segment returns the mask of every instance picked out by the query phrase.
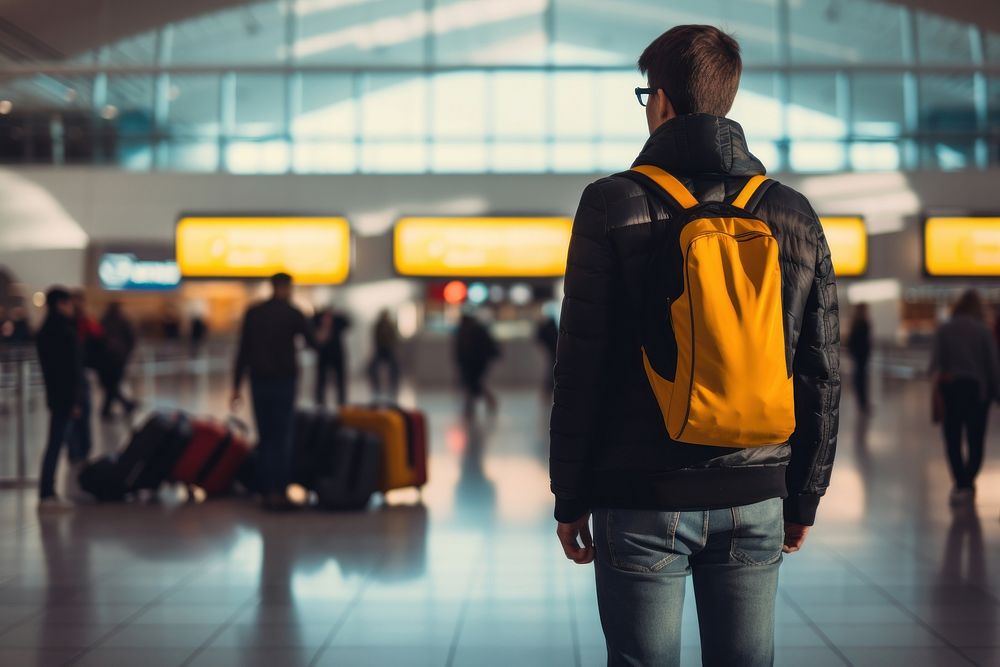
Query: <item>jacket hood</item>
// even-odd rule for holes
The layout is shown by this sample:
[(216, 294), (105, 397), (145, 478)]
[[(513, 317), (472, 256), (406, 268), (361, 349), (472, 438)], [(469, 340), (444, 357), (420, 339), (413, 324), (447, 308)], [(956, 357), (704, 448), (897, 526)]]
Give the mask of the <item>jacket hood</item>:
[(766, 173), (763, 164), (750, 153), (743, 130), (739, 123), (727, 118), (699, 113), (678, 116), (662, 124), (649, 138), (633, 165), (651, 164), (676, 175), (714, 175), (749, 176)]

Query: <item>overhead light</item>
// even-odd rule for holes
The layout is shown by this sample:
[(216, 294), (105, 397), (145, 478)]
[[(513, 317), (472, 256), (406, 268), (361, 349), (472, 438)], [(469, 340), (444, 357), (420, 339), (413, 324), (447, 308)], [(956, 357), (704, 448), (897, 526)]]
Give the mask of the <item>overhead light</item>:
[(461, 281), (450, 281), (445, 287), (443, 295), (446, 302), (453, 305), (462, 303), (466, 299), (468, 292), (466, 285)]
[(515, 305), (521, 306), (529, 304), (532, 300), (533, 295), (531, 287), (526, 284), (515, 284), (510, 288), (509, 295), (511, 302)]
[(490, 290), (484, 283), (479, 282), (471, 284), (468, 288), (468, 292), (467, 295), (470, 302), (478, 305), (484, 303), (488, 300)]

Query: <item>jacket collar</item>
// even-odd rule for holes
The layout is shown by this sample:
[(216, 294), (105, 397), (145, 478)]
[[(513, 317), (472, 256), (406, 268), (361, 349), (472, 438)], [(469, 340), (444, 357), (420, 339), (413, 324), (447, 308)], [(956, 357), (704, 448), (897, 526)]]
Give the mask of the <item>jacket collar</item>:
[(742, 127), (733, 120), (707, 114), (697, 113), (678, 116), (664, 123), (650, 136), (633, 165), (653, 164), (675, 175), (695, 176), (700, 175), (748, 176), (766, 173), (763, 164), (750, 153)]

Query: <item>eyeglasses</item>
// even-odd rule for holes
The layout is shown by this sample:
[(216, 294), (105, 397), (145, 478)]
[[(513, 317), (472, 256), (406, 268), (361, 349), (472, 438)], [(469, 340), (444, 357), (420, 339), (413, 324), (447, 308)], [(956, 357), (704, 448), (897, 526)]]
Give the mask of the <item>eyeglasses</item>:
[(655, 93), (657, 89), (655, 88), (650, 88), (636, 87), (634, 90), (637, 99), (639, 103), (644, 108), (647, 104), (649, 96)]

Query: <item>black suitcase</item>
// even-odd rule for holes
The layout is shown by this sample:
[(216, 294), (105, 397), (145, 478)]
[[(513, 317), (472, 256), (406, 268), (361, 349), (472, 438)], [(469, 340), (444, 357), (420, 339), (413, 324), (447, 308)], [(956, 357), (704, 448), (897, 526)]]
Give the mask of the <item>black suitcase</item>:
[(181, 414), (152, 413), (143, 424), (133, 435), (128, 445), (118, 458), (117, 467), (126, 488), (129, 492), (144, 490), (156, 490), (169, 476), (191, 438), (191, 426), (189, 420)]
[(290, 483), (298, 484), (308, 489), (312, 489), (320, 473), (320, 469), (325, 463), (323, 443), (319, 432), (328, 418), (328, 414), (320, 411), (304, 410), (298, 410), (295, 414), (293, 423)]
[(97, 501), (108, 502), (122, 501), (128, 491), (120, 474), (114, 456), (106, 456), (87, 464), (80, 473), (78, 480), (81, 489), (93, 496)]
[(380, 486), (382, 455), (382, 443), (375, 435), (342, 426), (331, 418), (321, 436), (325, 443), (327, 463), (321, 467), (315, 487), (318, 505), (323, 509), (338, 510), (353, 510), (364, 509)]

